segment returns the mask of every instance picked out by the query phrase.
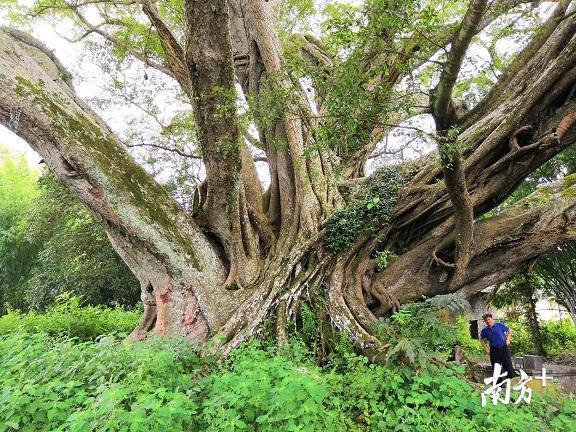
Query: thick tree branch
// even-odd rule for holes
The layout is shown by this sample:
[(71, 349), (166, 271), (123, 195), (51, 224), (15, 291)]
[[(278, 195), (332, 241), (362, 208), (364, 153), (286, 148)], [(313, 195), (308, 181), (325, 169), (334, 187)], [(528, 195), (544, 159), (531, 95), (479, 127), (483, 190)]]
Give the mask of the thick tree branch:
[(431, 102), (432, 113), (439, 133), (439, 150), (443, 165), (444, 180), (449, 197), (454, 209), (455, 223), (455, 271), (454, 280), (457, 284), (463, 276), (471, 256), (474, 218), (472, 202), (467, 188), (462, 155), (456, 137), (451, 137), (449, 129), (456, 121), (456, 113), (452, 99), (452, 93), (469, 45), (479, 26), (487, 5), (487, 0), (472, 0), (462, 22), (461, 26), (451, 42), (451, 47), (441, 72), (438, 84), (432, 93)]
[(458, 291), (469, 297), (486, 287), (499, 283), (525, 268), (535, 258), (549, 251), (556, 245), (566, 241), (576, 239), (576, 178), (570, 176), (558, 182), (544, 187), (507, 209), (498, 216), (476, 223), (471, 259), (466, 274), (457, 284), (451, 283), (452, 276), (445, 268), (436, 266), (430, 267), (431, 251), (435, 250), (442, 241), (444, 234), (437, 233), (424, 242), (404, 254), (383, 272), (375, 275), (372, 283), (403, 303), (418, 300), (422, 295), (431, 296)]
[[(400, 54), (386, 56), (368, 55), (362, 55), (360, 60), (368, 62), (364, 67), (368, 76), (372, 71), (381, 69), (383, 64), (387, 65), (388, 72), (375, 77), (366, 88), (367, 98), (374, 98), (377, 93), (376, 89), (391, 88), (406, 76), (407, 71), (413, 70), (429, 60), (435, 54), (439, 51), (444, 51), (460, 27), (456, 24), (439, 27), (436, 32), (424, 34), (416, 30), (414, 34), (408, 37), (400, 38), (402, 44), (394, 49)], [(529, 0), (498, 0), (491, 3), (483, 15), (476, 29), (476, 33), (484, 29), (499, 17), (505, 15), (518, 6), (527, 3), (533, 3)], [(386, 122), (386, 118), (376, 118), (373, 123), (366, 126), (373, 128), (365, 150), (346, 155), (344, 162), (351, 167), (363, 166), (366, 157), (374, 150), (374, 144), (380, 140), (383, 132), (378, 123)], [(355, 168), (350, 175), (359, 176), (363, 175), (363, 170)], [(422, 60), (414, 62), (412, 57), (417, 54)], [(371, 48), (362, 46), (361, 49), (371, 53)], [(382, 45), (379, 40), (379, 44), (376, 50), (380, 50)], [(351, 55), (355, 62), (358, 56)], [(408, 63), (412, 63), (412, 67), (406, 67)], [(429, 106), (427, 99), (424, 105)], [(398, 113), (391, 113), (392, 117)]]
[[(141, 281), (145, 303), (157, 316), (156, 331), (163, 334), (184, 329), (200, 340), (221, 324), (220, 319), (234, 307), (229, 300), (237, 295), (217, 288), (223, 282), (224, 270), (219, 257), (198, 227), (168, 193), (127, 154), (111, 131), (95, 113), (79, 99), (61, 77), (61, 71), (43, 51), (0, 30), (0, 47), (2, 59), (0, 63), (0, 122), (27, 141), (43, 158), (54, 173), (89, 209), (101, 222), (115, 248)], [(182, 316), (189, 317), (189, 325), (181, 326)]]
[(438, 125), (438, 130), (447, 130), (453, 123), (452, 93), (461, 67), (469, 45), (473, 37), (476, 33), (478, 29), (483, 15), (487, 6), (487, 0), (472, 0), (461, 24), (460, 28), (451, 42), (451, 47), (440, 76), (439, 82), (433, 92), (432, 109), (433, 114)]
[(142, 8), (144, 12), (148, 17), (156, 30), (168, 63), (168, 67), (183, 89), (185, 93), (190, 94), (191, 88), (191, 84), (190, 77), (185, 58), (184, 51), (170, 30), (161, 18), (157, 9), (151, 0), (142, 0)]
[[(485, 164), (484, 169), (466, 177), (475, 216), (481, 215), (503, 202), (528, 175), (552, 157), (576, 142), (576, 131), (573, 127), (559, 139), (547, 133), (571, 117), (570, 112), (576, 112), (576, 102), (564, 106), (555, 113), (529, 129), (530, 135), (522, 137), (520, 150), (515, 151), (511, 150), (508, 140), (502, 142)], [(454, 221), (451, 217), (453, 209), (445, 188), (442, 182), (426, 185), (417, 181), (410, 184), (401, 193), (395, 218), (395, 227), (391, 235), (398, 243), (397, 247), (407, 248), (424, 235), (437, 227), (447, 234), (454, 228)], [(533, 134), (538, 135), (542, 130), (543, 136), (527, 142)], [(556, 97), (562, 98), (560, 91)], [(576, 72), (572, 79), (576, 81)], [(546, 103), (541, 106), (545, 109)], [(507, 159), (506, 163), (500, 162)]]
[(566, 11), (572, 0), (561, 0), (552, 14), (531, 40), (527, 47), (519, 53), (498, 79), (497, 83), (495, 84), (481, 101), (460, 120), (464, 128), (478, 120), (479, 116), (483, 115), (495, 102), (501, 103), (502, 97), (505, 97), (506, 90), (512, 81), (526, 65), (538, 52), (547, 41), (565, 17)]

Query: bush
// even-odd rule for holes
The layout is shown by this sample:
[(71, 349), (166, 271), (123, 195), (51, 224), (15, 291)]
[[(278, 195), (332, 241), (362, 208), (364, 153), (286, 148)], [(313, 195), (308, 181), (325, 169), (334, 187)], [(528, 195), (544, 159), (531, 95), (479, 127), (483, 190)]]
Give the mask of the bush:
[(92, 430), (127, 431), (188, 431), (198, 411), (194, 398), (194, 378), (200, 369), (202, 362), (191, 347), (183, 340), (167, 342), (152, 341), (135, 344), (120, 343), (110, 338), (104, 338), (96, 342), (75, 343), (69, 340), (58, 339), (54, 340), (43, 334), (15, 335), (0, 337), (0, 381), (3, 389), (0, 395), (0, 431), (14, 430), (27, 431), (88, 431)]
[[(424, 368), (401, 362), (378, 365), (352, 352), (345, 332), (324, 369), (314, 364), (314, 353), (295, 338), (284, 350), (252, 341), (235, 350), (224, 363), (209, 355), (202, 355), (196, 347), (183, 338), (165, 339), (151, 338), (144, 342), (129, 343), (101, 333), (123, 334), (121, 328), (131, 329), (137, 317), (135, 312), (80, 306), (80, 298), (67, 296), (45, 315), (12, 313), (0, 319), (0, 431), (223, 431), (440, 431), (559, 431), (576, 430), (576, 400), (533, 394), (531, 404), (481, 406), (481, 388), (466, 381), (461, 367), (447, 368), (430, 363)], [(396, 335), (402, 340), (417, 334), (423, 350), (436, 349), (447, 342), (446, 328), (436, 330), (433, 344), (425, 341), (426, 325), (438, 324), (434, 309), (424, 303), (404, 309), (386, 328), (396, 333), (399, 322), (405, 333)], [(518, 391), (512, 391), (512, 402), (518, 397)]]
[[(554, 357), (562, 354), (563, 351), (570, 350), (576, 350), (576, 328), (569, 318), (559, 321), (540, 321), (540, 325), (543, 339), (543, 344), (548, 357)], [(531, 331), (527, 321), (522, 319), (506, 322), (514, 331), (512, 339), (511, 350), (515, 355), (534, 354), (536, 351), (531, 335)]]
[(513, 329), (514, 333), (512, 337), (512, 341), (510, 345), (510, 349), (513, 355), (523, 355), (536, 353), (536, 349), (532, 337), (530, 328), (526, 320), (522, 319), (520, 320), (510, 320), (506, 322), (506, 325)]
[(234, 352), (229, 362), (229, 370), (211, 376), (206, 383), (206, 399), (202, 402), (206, 431), (231, 431), (240, 430), (277, 431), (301, 431), (342, 430), (337, 427), (343, 423), (339, 412), (330, 401), (332, 390), (326, 375), (313, 364), (292, 361), (289, 355), (276, 355), (262, 349), (255, 343)]
[(154, 339), (139, 343), (121, 343), (107, 336), (96, 341), (79, 342), (37, 334), (12, 334), (0, 336), (0, 383), (0, 431), (202, 431), (434, 431), (567, 431), (576, 428), (576, 403), (570, 399), (554, 400), (534, 394), (531, 404), (481, 406), (480, 390), (461, 378), (462, 369), (437, 367), (418, 374), (411, 368), (396, 368), (370, 363), (366, 357), (347, 353), (340, 363), (348, 365), (345, 370), (321, 369), (308, 360), (310, 353), (300, 344), (294, 342), (285, 350), (265, 349), (254, 343), (247, 344), (234, 352), (225, 363), (217, 363), (209, 357), (201, 357), (195, 347), (183, 339), (160, 340)]
[(468, 319), (464, 316), (458, 316), (456, 322), (458, 334), (457, 343), (463, 348), (465, 352), (468, 357), (473, 358), (481, 357), (485, 359), (486, 355), (478, 339), (473, 339), (470, 334), (470, 323)]
[(576, 350), (576, 328), (570, 318), (566, 318), (561, 321), (550, 321), (542, 323), (542, 332), (545, 348), (550, 356), (554, 357), (562, 354), (563, 351), (570, 350)]
[(43, 314), (32, 312), (24, 314), (18, 311), (10, 311), (0, 318), (0, 335), (12, 333), (18, 331), (32, 333), (45, 333), (52, 336), (65, 336), (71, 338), (76, 338), (83, 341), (92, 339), (105, 334), (112, 334), (119, 337), (126, 337), (136, 326), (141, 314), (137, 311), (128, 311), (121, 308), (108, 308), (100, 306), (87, 306), (81, 307), (82, 298), (78, 296), (72, 296), (68, 294), (57, 296), (56, 305)]
[[(335, 390), (331, 400), (351, 422), (352, 426), (348, 430), (377, 431), (520, 431), (528, 430), (543, 431), (566, 431), (576, 429), (576, 404), (573, 400), (555, 401), (534, 395), (531, 404), (506, 405), (502, 404), (481, 406), (480, 389), (467, 382), (460, 374), (464, 372), (463, 367), (428, 369), (428, 373), (418, 374), (411, 369), (394, 369), (371, 364), (365, 358), (356, 357), (347, 373), (340, 375), (332, 375), (331, 386)], [(516, 397), (513, 391), (512, 402)]]
[[(426, 369), (429, 364), (429, 360), (432, 354), (437, 353), (448, 354), (458, 341), (459, 329), (457, 325), (449, 322), (447, 310), (460, 310), (470, 306), (460, 295), (450, 294), (427, 300), (404, 305), (388, 319), (381, 319), (374, 325), (374, 332), (383, 343), (390, 344), (391, 348), (384, 354), (388, 363), (392, 365), (404, 365), (409, 364), (416, 365), (422, 369)], [(381, 354), (376, 357), (383, 357)]]

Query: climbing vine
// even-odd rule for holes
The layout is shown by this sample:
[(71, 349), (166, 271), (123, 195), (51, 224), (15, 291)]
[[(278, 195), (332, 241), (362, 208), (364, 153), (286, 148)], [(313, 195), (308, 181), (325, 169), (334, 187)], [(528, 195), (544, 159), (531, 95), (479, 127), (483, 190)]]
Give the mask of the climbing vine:
[(385, 167), (375, 173), (368, 184), (360, 188), (356, 192), (351, 204), (334, 212), (326, 221), (326, 235), (325, 240), (326, 246), (330, 251), (338, 252), (352, 245), (362, 231), (367, 230), (372, 233), (377, 231), (382, 225), (390, 221), (397, 199), (397, 191), (406, 183), (406, 176), (396, 167)]

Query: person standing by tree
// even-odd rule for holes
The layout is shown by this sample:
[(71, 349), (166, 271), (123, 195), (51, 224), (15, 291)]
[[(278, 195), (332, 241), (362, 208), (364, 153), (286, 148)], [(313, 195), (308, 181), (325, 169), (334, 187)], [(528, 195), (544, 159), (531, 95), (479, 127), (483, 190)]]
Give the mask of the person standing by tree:
[[(491, 314), (483, 314), (483, 319), (486, 325), (481, 332), (480, 337), (480, 342), (486, 352), (490, 357), (490, 361), (493, 369), (496, 363), (502, 364), (502, 369), (507, 372), (506, 378), (514, 378), (516, 374), (513, 367), (509, 346), (511, 341), (513, 330), (504, 324), (495, 322)], [(501, 382), (504, 378), (499, 378), (497, 382)]]

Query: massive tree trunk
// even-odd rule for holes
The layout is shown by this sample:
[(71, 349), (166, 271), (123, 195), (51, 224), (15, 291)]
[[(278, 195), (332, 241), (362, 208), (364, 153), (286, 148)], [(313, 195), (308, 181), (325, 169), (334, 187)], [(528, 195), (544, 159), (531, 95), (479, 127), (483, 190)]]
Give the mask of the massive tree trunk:
[[(338, 329), (348, 331), (362, 350), (378, 349), (380, 343), (370, 332), (375, 320), (401, 304), (436, 295), (457, 292), (469, 296), (518, 272), (559, 243), (576, 238), (576, 180), (573, 175), (545, 187), (494, 216), (479, 218), (504, 201), (525, 177), (575, 141), (576, 102), (572, 90), (576, 83), (576, 15), (567, 11), (568, 2), (559, 2), (556, 12), (481, 103), (466, 113), (455, 112), (452, 93), (470, 38), (494, 19), (483, 1), (473, 1), (461, 24), (429, 39), (431, 46), (416, 48), (425, 55), (433, 55), (432, 46), (450, 44), (450, 50), (429, 106), (438, 126), (440, 165), (430, 156), (369, 178), (358, 178), (375, 141), (385, 132), (377, 115), (364, 135), (365, 148), (345, 153), (315, 145), (314, 133), (322, 120), (314, 114), (298, 80), (285, 68), (281, 44), (274, 28), (271, 4), (257, 0), (186, 2), (187, 38), (183, 49), (148, 1), (141, 3), (166, 51), (166, 67), (193, 102), (199, 141), (207, 173), (205, 184), (198, 190), (195, 211), (190, 215), (127, 154), (105, 123), (73, 92), (68, 73), (41, 43), (15, 30), (0, 30), (0, 122), (26, 140), (42, 156), (51, 170), (100, 220), (112, 244), (141, 282), (145, 313), (133, 336), (141, 339), (151, 331), (160, 334), (182, 334), (200, 342), (217, 335), (227, 351), (255, 332), (266, 317), (275, 316), (277, 338), (286, 340), (286, 321), (295, 318), (303, 294), (310, 291), (325, 298), (324, 308)], [(292, 95), (273, 119), (256, 118), (260, 148), (266, 152), (272, 184), (263, 194), (236, 114), (233, 72), (256, 111), (264, 106), (267, 91)], [(329, 225), (351, 208), (368, 217), (344, 248), (328, 247)], [(409, 57), (395, 54), (387, 76), (378, 76), (366, 89), (368, 99), (375, 86), (390, 88), (403, 79)], [(302, 55), (327, 64), (331, 61), (317, 40), (303, 36)], [(387, 214), (366, 212), (366, 191), (386, 191), (377, 198), (391, 206)], [(384, 269), (376, 265), (377, 252), (391, 251), (399, 257)], [(328, 95), (317, 95), (318, 112)], [(338, 185), (334, 172), (345, 172)], [(405, 46), (406, 52), (416, 53), (414, 46)]]
[[(67, 73), (39, 44), (16, 32), (8, 33), (1, 31), (0, 36), (3, 55), (0, 72), (3, 102), (0, 108), (2, 123), (26, 140), (43, 158), (55, 175), (83, 201), (94, 215), (100, 220), (114, 247), (140, 281), (145, 311), (141, 326), (135, 331), (140, 334), (153, 328), (162, 335), (181, 330), (193, 337), (208, 337), (210, 330), (222, 324), (222, 317), (229, 313), (237, 299), (230, 301), (221, 297), (214, 287), (222, 284), (225, 275), (223, 265), (216, 251), (192, 219), (179, 206), (176, 201), (141, 168), (126, 152), (106, 125), (75, 93), (66, 81)], [(233, 299), (241, 294), (234, 292), (227, 297)]]

